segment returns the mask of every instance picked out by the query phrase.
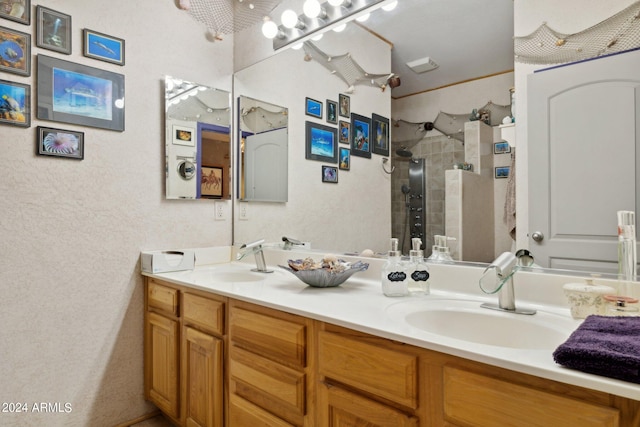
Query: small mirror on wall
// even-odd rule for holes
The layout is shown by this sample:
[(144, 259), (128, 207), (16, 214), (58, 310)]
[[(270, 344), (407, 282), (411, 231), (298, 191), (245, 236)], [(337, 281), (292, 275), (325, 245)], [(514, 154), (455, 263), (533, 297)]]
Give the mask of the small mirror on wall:
[(204, 198), (227, 199), (231, 198), (231, 179), (232, 173), (230, 127), (231, 117), (230, 92), (168, 76), (165, 79), (165, 115), (166, 199), (197, 199)]

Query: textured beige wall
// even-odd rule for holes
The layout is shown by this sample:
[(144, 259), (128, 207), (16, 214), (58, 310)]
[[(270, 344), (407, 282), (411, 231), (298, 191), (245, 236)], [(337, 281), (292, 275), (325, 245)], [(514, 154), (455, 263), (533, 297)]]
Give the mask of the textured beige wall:
[[(231, 221), (214, 221), (213, 203), (206, 201), (164, 201), (163, 76), (167, 74), (231, 90), (232, 38), (213, 43), (206, 40), (203, 29), (170, 1), (142, 0), (133, 2), (128, 0), (92, 1), (53, 0), (36, 2), (72, 16), (73, 55), (65, 55), (34, 47), (34, 52), (124, 74), (126, 79), (126, 129), (123, 133), (34, 120), (28, 129), (1, 125), (0, 213), (0, 402), (28, 403), (28, 413), (0, 413), (0, 426), (110, 426), (137, 417), (153, 409), (143, 399), (143, 295), (138, 260), (141, 249), (227, 245), (231, 242)], [(35, 155), (35, 138), (37, 125), (85, 131), (85, 158), (81, 161)], [(126, 65), (122, 67), (82, 57), (82, 27), (126, 39)], [(34, 413), (33, 403), (55, 403), (72, 405), (69, 413)], [(0, 79), (32, 84), (32, 99), (35, 104), (36, 59), (34, 55), (32, 77), (24, 77), (0, 72)], [(3, 19), (0, 25), (30, 33), (35, 43), (36, 26), (33, 17), (30, 27)]]

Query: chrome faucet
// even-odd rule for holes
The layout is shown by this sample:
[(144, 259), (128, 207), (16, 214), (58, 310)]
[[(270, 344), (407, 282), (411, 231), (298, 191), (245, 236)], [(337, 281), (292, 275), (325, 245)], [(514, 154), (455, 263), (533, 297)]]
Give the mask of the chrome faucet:
[[(523, 263), (521, 259), (510, 252), (504, 252), (487, 267), (479, 281), (479, 284), (482, 291), (488, 294), (493, 294), (498, 293), (498, 304), (483, 303), (480, 307), (520, 314), (532, 315), (537, 312), (534, 310), (516, 308), (513, 277), (516, 272)], [(492, 288), (487, 289), (484, 283), (491, 272), (495, 273), (495, 278), (493, 281)]]
[(294, 245), (304, 246), (304, 243), (298, 240), (291, 238), (283, 236), (281, 240), (285, 243), (283, 249), (286, 250), (291, 250)]
[(262, 244), (264, 243), (264, 238), (250, 243), (244, 244), (240, 247), (236, 259), (239, 260), (250, 254), (254, 254), (256, 262), (256, 268), (252, 269), (254, 271), (264, 273), (271, 273), (274, 271), (268, 269), (265, 262)]

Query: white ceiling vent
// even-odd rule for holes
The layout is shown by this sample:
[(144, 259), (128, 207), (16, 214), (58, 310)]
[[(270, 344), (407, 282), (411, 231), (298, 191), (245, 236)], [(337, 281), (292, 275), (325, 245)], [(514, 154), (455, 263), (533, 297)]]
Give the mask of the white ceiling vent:
[(405, 63), (410, 68), (416, 73), (423, 73), (434, 69), (438, 67), (438, 64), (433, 61), (430, 57), (426, 57), (412, 61)]

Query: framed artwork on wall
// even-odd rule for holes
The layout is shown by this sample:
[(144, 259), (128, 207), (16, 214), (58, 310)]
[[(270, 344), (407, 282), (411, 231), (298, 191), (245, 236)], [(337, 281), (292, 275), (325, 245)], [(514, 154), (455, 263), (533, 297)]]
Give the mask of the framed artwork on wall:
[(30, 86), (28, 85), (10, 81), (0, 80), (0, 124), (5, 124), (22, 127), (30, 127), (31, 119)]
[(341, 120), (339, 122), (339, 142), (345, 144), (349, 144), (350, 142), (350, 126), (351, 126), (350, 122)]
[(338, 170), (335, 166), (331, 166), (323, 165), (322, 168), (322, 182), (331, 183), (338, 183)]
[(31, 0), (4, 0), (0, 2), (0, 18), (2, 18), (18, 22), (22, 24), (28, 25), (30, 24), (31, 10)]
[(351, 154), (355, 156), (371, 158), (370, 138), (371, 128), (371, 122), (370, 118), (353, 113), (351, 113)]
[(501, 167), (495, 167), (495, 178), (498, 179), (509, 178), (510, 168), (509, 166), (503, 166)]
[(71, 16), (48, 8), (43, 6), (38, 5), (36, 8), (36, 46), (65, 54), (71, 54), (72, 50), (72, 44), (71, 29), (72, 27)]
[(306, 143), (305, 158), (311, 160), (316, 160), (337, 163), (338, 152), (337, 147), (337, 129), (331, 127), (307, 121), (305, 124), (306, 126)]
[(350, 170), (350, 149), (348, 148), (340, 147), (339, 150), (339, 169), (342, 170)]
[(223, 167), (207, 166), (203, 165), (201, 169), (201, 196), (207, 198), (221, 198), (223, 194)]
[(350, 118), (350, 100), (349, 96), (343, 94), (339, 94), (339, 115), (343, 117)]
[(306, 97), (305, 102), (305, 114), (311, 116), (318, 118), (322, 118), (322, 108), (323, 110), (322, 102)]
[(38, 154), (42, 155), (60, 157), (81, 160), (84, 158), (84, 133), (75, 131), (37, 126), (37, 138)]
[(40, 119), (119, 131), (124, 131), (125, 108), (124, 103), (125, 90), (124, 75), (42, 55), (37, 55), (37, 117)]
[(508, 142), (504, 141), (494, 143), (494, 154), (502, 154), (509, 153), (511, 152), (511, 148)]
[(195, 128), (185, 127), (181, 126), (173, 125), (173, 145), (182, 145), (195, 147), (196, 135)]
[(31, 76), (31, 35), (29, 34), (3, 27), (0, 27), (0, 71), (26, 76)]
[(389, 156), (389, 119), (374, 113), (372, 116), (372, 153)]
[(326, 120), (328, 123), (337, 124), (338, 121), (337, 116), (337, 102), (326, 99), (326, 106), (327, 110), (326, 115)]
[(125, 62), (125, 41), (122, 39), (104, 34), (88, 29), (83, 29), (83, 56), (123, 66)]

